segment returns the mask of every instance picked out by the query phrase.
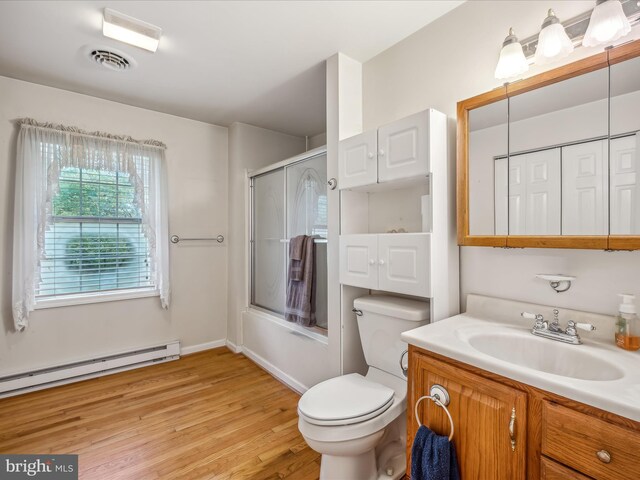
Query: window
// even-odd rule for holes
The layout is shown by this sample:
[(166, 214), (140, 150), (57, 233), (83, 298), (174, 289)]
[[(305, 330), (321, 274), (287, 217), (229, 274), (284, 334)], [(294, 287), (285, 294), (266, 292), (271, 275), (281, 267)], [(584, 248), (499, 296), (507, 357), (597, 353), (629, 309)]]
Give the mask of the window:
[(85, 133), (76, 128), (41, 124), (29, 119), (21, 119), (17, 150), (14, 225), (14, 251), (12, 304), (15, 328), (19, 331), (27, 327), (29, 314), (37, 305), (41, 307), (116, 299), (124, 297), (158, 295), (164, 308), (169, 306), (168, 203), (164, 145), (154, 141), (139, 142), (130, 138), (99, 133)]
[[(149, 245), (143, 229), (141, 212), (134, 202), (134, 193), (130, 175), (126, 173), (68, 167), (59, 171), (58, 192), (53, 199), (52, 212), (45, 235), (45, 249), (40, 271), (40, 281), (37, 292), (38, 299), (56, 295), (136, 288), (154, 288), (150, 270)], [(137, 172), (143, 172), (144, 189), (148, 192), (148, 168), (149, 158), (139, 158)]]

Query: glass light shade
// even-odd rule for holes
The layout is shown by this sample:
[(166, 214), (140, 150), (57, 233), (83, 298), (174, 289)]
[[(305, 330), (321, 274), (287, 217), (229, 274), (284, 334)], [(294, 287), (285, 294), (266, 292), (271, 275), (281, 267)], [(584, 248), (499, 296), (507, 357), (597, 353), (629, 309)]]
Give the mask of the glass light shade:
[(591, 15), (588, 27), (582, 42), (582, 46), (591, 47), (601, 45), (618, 39), (626, 35), (632, 30), (629, 21), (624, 13), (622, 5), (619, 0), (606, 0), (603, 2), (598, 2)]
[(561, 23), (554, 23), (542, 29), (539, 36), (535, 54), (535, 63), (541, 65), (565, 57), (574, 51), (574, 46)]
[(522, 47), (518, 41), (503, 46), (495, 72), (495, 79), (505, 79), (516, 76), (525, 72), (529, 69), (529, 65), (524, 55)]

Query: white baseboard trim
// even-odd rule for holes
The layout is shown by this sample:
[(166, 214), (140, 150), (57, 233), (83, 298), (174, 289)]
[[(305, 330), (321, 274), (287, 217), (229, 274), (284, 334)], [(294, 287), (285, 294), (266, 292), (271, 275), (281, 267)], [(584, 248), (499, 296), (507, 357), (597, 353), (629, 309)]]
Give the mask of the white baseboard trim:
[(226, 342), (226, 346), (233, 352), (237, 354), (242, 352), (243, 351), (242, 347), (239, 346), (232, 342), (227, 339)]
[(242, 353), (286, 385), (295, 391), (301, 394), (305, 393), (310, 388), (297, 381), (259, 355), (253, 352), (244, 346), (242, 348)]
[(186, 355), (198, 352), (215, 348), (221, 347), (226, 345), (226, 339), (221, 339), (215, 341), (207, 342), (195, 345), (184, 347), (181, 348), (181, 355)]

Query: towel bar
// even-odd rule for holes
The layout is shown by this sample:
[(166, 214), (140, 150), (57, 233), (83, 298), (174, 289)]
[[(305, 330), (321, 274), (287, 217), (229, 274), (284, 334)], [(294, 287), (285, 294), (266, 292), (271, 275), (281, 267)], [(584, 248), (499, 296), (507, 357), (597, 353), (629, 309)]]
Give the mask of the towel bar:
[(447, 391), (442, 385), (434, 384), (430, 390), (430, 395), (426, 395), (419, 398), (416, 402), (414, 411), (416, 420), (419, 427), (422, 426), (419, 416), (419, 411), (418, 413), (419, 405), (423, 399), (430, 399), (444, 410), (450, 422), (451, 427), (449, 437), (448, 436), (450, 442), (452, 440), (454, 433), (454, 423), (450, 413), (446, 407), (449, 403), (449, 395)]
[(224, 236), (222, 235), (218, 235), (214, 238), (184, 238), (180, 237), (177, 235), (172, 235), (170, 238), (171, 243), (176, 244), (180, 242), (181, 241), (215, 241), (219, 243), (223, 243), (224, 241)]
[[(327, 243), (327, 239), (325, 238), (314, 238), (314, 243), (317, 244), (325, 244)], [(290, 243), (290, 239), (279, 239), (280, 243)]]

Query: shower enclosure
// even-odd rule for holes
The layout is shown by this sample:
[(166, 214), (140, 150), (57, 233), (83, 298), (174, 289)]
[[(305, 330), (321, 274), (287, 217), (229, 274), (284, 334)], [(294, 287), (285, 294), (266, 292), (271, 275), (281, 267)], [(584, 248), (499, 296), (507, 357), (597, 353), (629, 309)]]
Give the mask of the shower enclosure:
[(251, 267), (250, 302), (252, 307), (262, 309), (280, 318), (284, 318), (288, 264), (288, 249), (290, 240), (299, 235), (313, 236), (315, 245), (315, 264), (316, 326), (311, 328), (315, 333), (326, 335), (328, 326), (327, 317), (327, 237), (328, 219), (327, 196), (327, 157), (325, 149), (317, 149), (306, 155), (299, 156), (289, 163), (285, 161), (268, 168), (251, 177), (251, 222), (250, 245)]

